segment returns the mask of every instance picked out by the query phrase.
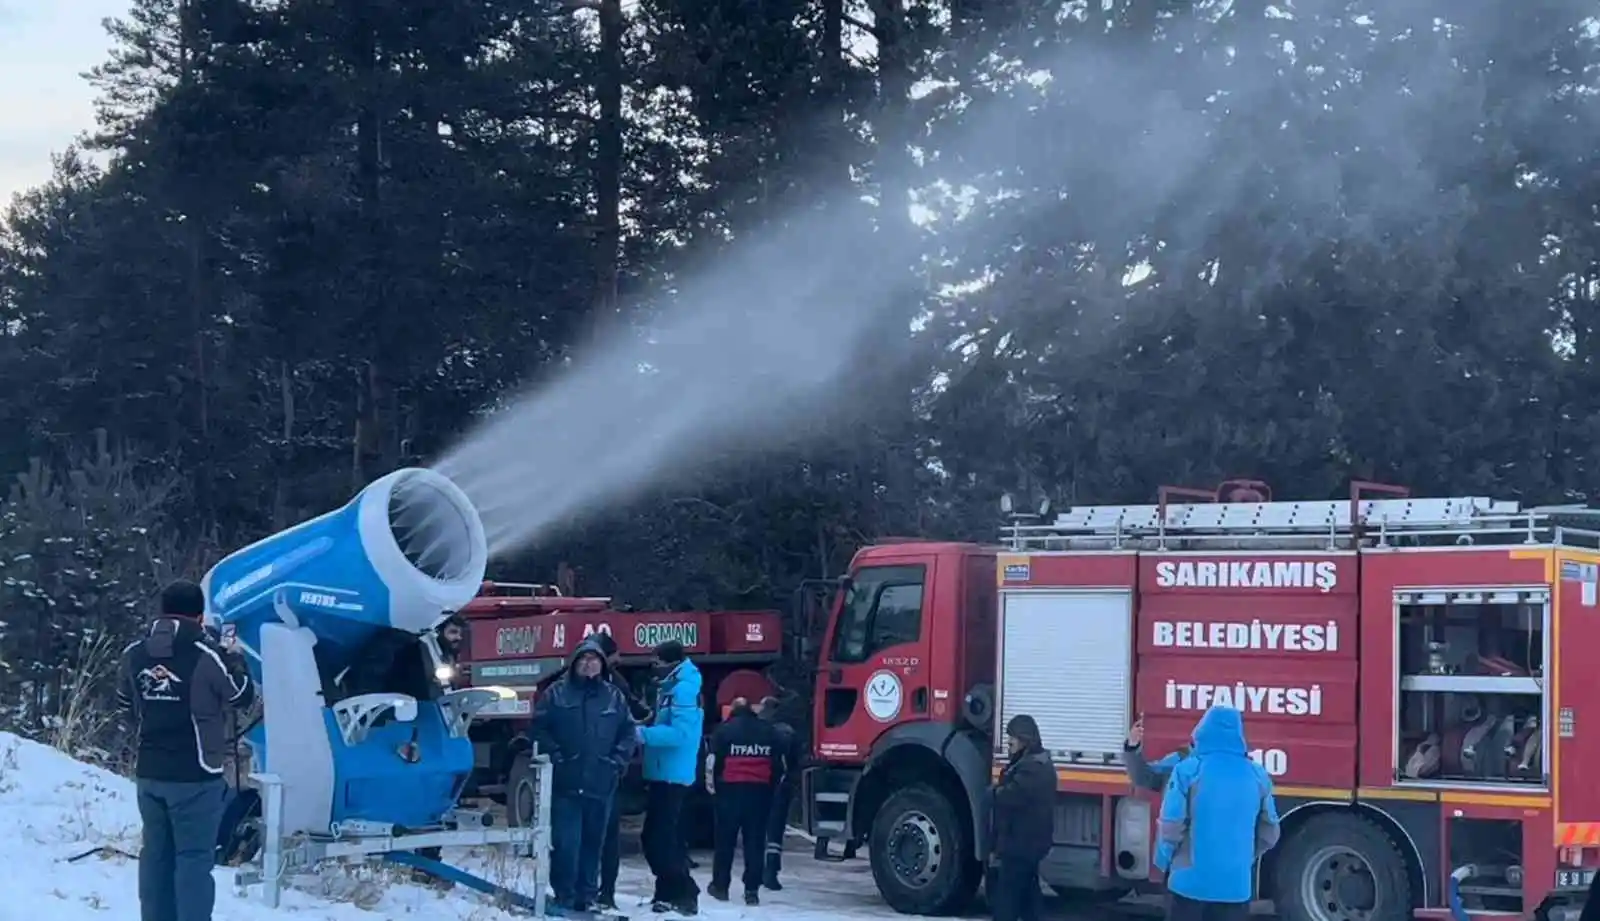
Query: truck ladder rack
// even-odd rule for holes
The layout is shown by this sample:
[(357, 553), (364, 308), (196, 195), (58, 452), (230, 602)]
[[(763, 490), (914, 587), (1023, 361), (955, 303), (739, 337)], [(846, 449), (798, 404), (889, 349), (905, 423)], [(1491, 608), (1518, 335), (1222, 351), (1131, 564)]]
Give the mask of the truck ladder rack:
[(1522, 507), (1516, 501), (1474, 497), (1448, 498), (1395, 498), (1348, 500), (1074, 506), (1058, 514), (1053, 522), (1041, 524), (1014, 523), (1001, 531), (1006, 544), (1013, 550), (1152, 549), (1271, 549), (1278, 547), (1328, 550), (1394, 546), (1500, 544), (1571, 544), (1593, 548), (1600, 545), (1600, 510), (1577, 506)]

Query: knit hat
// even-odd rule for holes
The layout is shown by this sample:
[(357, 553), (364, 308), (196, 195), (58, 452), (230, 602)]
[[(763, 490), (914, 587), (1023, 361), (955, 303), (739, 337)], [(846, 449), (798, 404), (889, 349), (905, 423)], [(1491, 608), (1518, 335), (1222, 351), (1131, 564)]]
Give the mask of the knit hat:
[(1040, 731), (1034, 718), (1026, 714), (1017, 714), (1006, 724), (1006, 735), (1018, 739), (1028, 746), (1033, 747), (1042, 747)]
[(199, 585), (191, 581), (179, 580), (170, 584), (162, 591), (160, 603), (161, 607), (160, 612), (162, 616), (201, 619), (205, 611), (205, 599), (203, 591)]
[(661, 662), (671, 665), (679, 663), (684, 659), (685, 652), (682, 642), (675, 640), (668, 640), (654, 647), (654, 654)]

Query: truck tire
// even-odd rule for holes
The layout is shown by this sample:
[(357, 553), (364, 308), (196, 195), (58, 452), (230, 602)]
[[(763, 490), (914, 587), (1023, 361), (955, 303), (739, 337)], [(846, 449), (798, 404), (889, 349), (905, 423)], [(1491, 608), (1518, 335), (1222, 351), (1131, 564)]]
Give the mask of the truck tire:
[(871, 868), (878, 890), (890, 907), (903, 914), (947, 915), (965, 910), (981, 881), (982, 871), (970, 853), (971, 845), (956, 806), (932, 786), (916, 783), (893, 793), (875, 815), (871, 828), (869, 846)]
[(1413, 885), (1407, 860), (1388, 834), (1374, 822), (1350, 812), (1331, 812), (1311, 817), (1282, 843), (1276, 859), (1272, 893), (1279, 917), (1287, 921), (1410, 921), (1413, 913)]
[(537, 804), (537, 778), (532, 768), (530, 752), (521, 752), (515, 756), (506, 779), (505, 805), (508, 823), (514, 827), (530, 827), (533, 823), (533, 811)]

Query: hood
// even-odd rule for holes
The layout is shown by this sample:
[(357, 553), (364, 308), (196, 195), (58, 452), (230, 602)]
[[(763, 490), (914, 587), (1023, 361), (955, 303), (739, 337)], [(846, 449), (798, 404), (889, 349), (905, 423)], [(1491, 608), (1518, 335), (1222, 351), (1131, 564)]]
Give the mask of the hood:
[(154, 659), (167, 659), (173, 657), (175, 649), (179, 643), (191, 643), (201, 640), (204, 636), (204, 630), (199, 622), (191, 618), (162, 616), (151, 623), (147, 636), (143, 641), (147, 653)]
[(573, 668), (581, 655), (592, 652), (599, 657), (602, 664), (602, 670), (598, 677), (605, 678), (609, 676), (610, 667), (601, 644), (591, 636), (578, 644), (574, 649), (567, 661), (568, 672), (574, 677), (578, 677)]
[(702, 691), (703, 679), (697, 667), (686, 658), (674, 666), (662, 681), (662, 689), (670, 689), (676, 699), (694, 701)]
[(1022, 742), (1027, 750), (1042, 749), (1042, 740), (1039, 728), (1034, 718), (1026, 714), (1018, 714), (1007, 723), (1005, 731), (1006, 735), (1017, 739)]
[(1243, 755), (1247, 752), (1242, 716), (1238, 709), (1227, 706), (1212, 706), (1198, 721), (1193, 733), (1196, 754), (1227, 753)]

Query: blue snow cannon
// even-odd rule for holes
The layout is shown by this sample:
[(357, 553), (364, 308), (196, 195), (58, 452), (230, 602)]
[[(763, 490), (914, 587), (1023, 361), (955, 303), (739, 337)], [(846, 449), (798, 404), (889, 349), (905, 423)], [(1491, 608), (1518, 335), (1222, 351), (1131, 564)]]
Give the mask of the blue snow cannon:
[(484, 577), (488, 553), (481, 517), (463, 492), (446, 477), (426, 469), (407, 468), (372, 482), (345, 506), (238, 550), (214, 566), (203, 579), (208, 622), (237, 641), (261, 693), (263, 717), (246, 735), (255, 771), (277, 775), (283, 785), (283, 832), (322, 835), (364, 828), (377, 832), (440, 827), (450, 813), (473, 766), (473, 750), (466, 731), (473, 714), (498, 694), (494, 689), (446, 690), (437, 678), (438, 648), (434, 630), (445, 617), (477, 595)]

